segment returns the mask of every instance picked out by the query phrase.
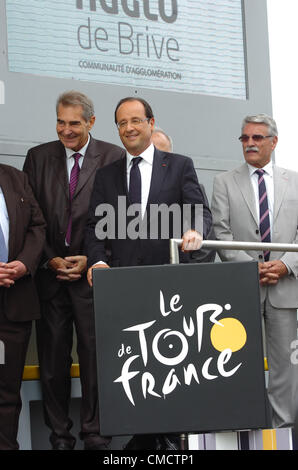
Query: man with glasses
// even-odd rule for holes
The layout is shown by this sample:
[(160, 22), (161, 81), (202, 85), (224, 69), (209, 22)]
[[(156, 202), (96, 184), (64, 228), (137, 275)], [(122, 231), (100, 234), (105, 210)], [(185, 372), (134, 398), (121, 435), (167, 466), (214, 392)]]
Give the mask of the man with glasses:
[[(168, 221), (169, 234), (167, 238), (163, 239), (159, 236), (150, 238), (150, 208), (152, 204), (159, 205), (163, 204), (169, 207), (173, 204), (178, 204), (181, 209), (184, 203), (192, 207), (192, 219), (190, 223), (190, 228), (180, 235), (183, 241), (182, 246), (181, 262), (189, 262), (188, 252), (200, 248), (202, 240), (210, 230), (211, 222), (211, 214), (209, 208), (205, 205), (192, 160), (184, 156), (160, 151), (151, 143), (151, 138), (154, 127), (154, 116), (150, 106), (144, 99), (127, 97), (119, 102), (115, 111), (115, 122), (118, 128), (120, 138), (126, 149), (126, 158), (110, 165), (98, 171), (96, 176), (90, 205), (85, 244), (88, 255), (88, 281), (92, 286), (92, 270), (106, 268), (114, 266), (136, 266), (169, 264), (170, 260), (169, 247), (169, 239), (173, 230)], [(103, 204), (109, 204), (115, 209), (115, 220), (119, 220), (118, 205), (119, 197), (124, 197), (129, 208), (133, 204), (138, 204), (143, 218), (149, 215), (148, 231), (144, 233), (145, 237), (132, 239), (128, 235), (124, 238), (108, 236), (105, 240), (97, 238), (96, 229), (97, 224), (101, 222), (101, 217), (95, 215), (96, 208)], [(170, 449), (173, 443), (164, 436), (159, 436), (158, 444), (154, 436), (137, 436), (128, 448), (147, 449), (154, 448)], [(202, 218), (201, 233), (195, 230), (195, 204), (202, 208)], [(129, 213), (120, 215), (128, 228), (130, 220)]]
[(93, 138), (90, 133), (95, 121), (93, 102), (82, 93), (75, 91), (68, 91), (59, 96), (56, 105), (57, 122), (56, 129), (59, 140), (40, 145), (29, 150), (24, 165), (24, 171), (28, 174), (30, 183), (47, 222), (47, 236), (42, 263), (37, 276), (41, 307), (41, 319), (37, 324), (37, 339), (45, 417), (46, 423), (51, 429), (50, 441), (54, 450), (69, 450), (74, 448), (76, 439), (71, 432), (72, 422), (69, 416), (70, 392), (71, 384), (70, 379), (71, 355), (74, 325), (76, 332), (82, 390), (81, 413), (81, 437), (84, 441), (84, 449), (89, 450), (105, 449), (109, 441), (99, 435), (99, 426), (96, 369), (95, 337), (92, 292), (86, 280), (87, 259), (83, 247), (83, 237), (87, 216), (89, 201), (95, 175), (97, 169), (124, 156), (124, 151), (115, 145)]
[[(154, 126), (154, 117), (151, 107), (144, 99), (127, 97), (119, 102), (115, 111), (115, 122), (118, 128), (120, 138), (126, 149), (126, 159), (120, 161), (108, 166), (105, 170), (97, 172), (90, 204), (88, 224), (86, 234), (86, 248), (88, 252), (88, 266), (104, 267), (102, 264), (96, 264), (99, 259), (107, 264), (123, 266), (151, 265), (169, 263), (169, 246), (168, 239), (150, 240), (150, 234), (145, 240), (119, 239), (98, 240), (95, 233), (95, 227), (100, 218), (94, 215), (96, 207), (102, 203), (110, 204), (114, 207), (116, 215), (115, 219), (119, 221), (117, 212), (118, 208), (116, 203), (119, 196), (127, 196), (128, 206), (133, 203), (140, 203), (143, 218), (148, 205), (164, 203), (168, 206), (175, 203), (180, 205), (189, 204), (194, 208), (195, 205), (202, 205), (203, 211), (203, 222), (200, 233), (193, 229), (195, 220), (191, 221), (192, 227), (180, 236), (183, 241), (181, 250), (186, 252), (200, 249), (203, 236), (209, 231), (211, 224), (211, 214), (209, 209), (204, 203), (204, 199), (200, 189), (196, 173), (191, 159), (180, 155), (162, 152), (155, 148), (151, 141), (151, 137)], [(139, 199), (135, 199), (135, 187), (132, 194), (132, 185), (135, 162), (138, 167), (139, 189)], [(92, 269), (88, 270), (88, 281), (92, 283)], [(181, 260), (189, 260), (186, 253)], [(109, 259), (106, 250), (107, 243), (109, 247)], [(146, 215), (150, 215), (150, 210)]]
[[(216, 176), (214, 180), (212, 207), (215, 235), (218, 240), (277, 243), (298, 243), (298, 173), (274, 166), (271, 158), (278, 141), (278, 134), (275, 121), (267, 115), (262, 114), (254, 116), (247, 116), (243, 121), (240, 139), (246, 163), (235, 169)], [(295, 418), (295, 403), (297, 388), (297, 367), (291, 359), (292, 348), (297, 338), (298, 277), (298, 252), (244, 251), (222, 250), (218, 253), (223, 261), (258, 261), (260, 278), (261, 308), (265, 328), (266, 352), (269, 368), (268, 394), (272, 409), (272, 422), (274, 427), (287, 427), (293, 425)]]

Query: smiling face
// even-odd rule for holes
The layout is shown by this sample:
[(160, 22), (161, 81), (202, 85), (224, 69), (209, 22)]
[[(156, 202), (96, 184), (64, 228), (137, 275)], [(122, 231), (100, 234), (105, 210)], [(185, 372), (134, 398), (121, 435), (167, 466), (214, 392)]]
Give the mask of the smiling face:
[(62, 143), (65, 147), (70, 149), (74, 151), (78, 151), (87, 143), (89, 131), (91, 130), (94, 124), (95, 120), (95, 116), (92, 116), (88, 122), (83, 117), (83, 109), (81, 105), (71, 106), (63, 106), (61, 103), (58, 108), (57, 115), (57, 119), (56, 130), (59, 138)]
[(267, 125), (258, 123), (247, 123), (242, 131), (242, 135), (245, 135), (249, 137), (248, 142), (242, 142), (243, 153), (245, 158), (246, 162), (258, 168), (262, 168), (271, 160), (271, 155), (277, 144), (278, 139), (277, 136), (266, 138), (259, 142), (255, 142), (252, 137), (254, 135), (261, 135), (265, 137), (269, 135), (269, 130)]
[[(119, 107), (116, 114), (117, 124), (125, 123), (125, 125), (119, 127), (119, 135), (123, 144), (129, 153), (134, 156), (140, 155), (151, 143), (151, 137), (154, 126), (154, 118), (147, 119), (144, 106), (140, 101), (127, 101), (122, 104)], [(138, 124), (133, 123), (138, 120), (140, 120)]]

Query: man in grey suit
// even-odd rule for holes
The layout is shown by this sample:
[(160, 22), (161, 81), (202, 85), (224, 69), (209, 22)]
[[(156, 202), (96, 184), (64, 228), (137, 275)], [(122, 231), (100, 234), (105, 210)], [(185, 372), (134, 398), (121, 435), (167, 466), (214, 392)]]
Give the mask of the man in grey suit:
[[(248, 116), (244, 119), (240, 138), (246, 163), (235, 169), (216, 176), (214, 182), (212, 206), (215, 234), (218, 240), (259, 242), (264, 241), (276, 243), (298, 243), (298, 173), (274, 166), (271, 156), (277, 144), (278, 135), (275, 121), (267, 115), (261, 114), (254, 116)], [(223, 250), (218, 253), (223, 261), (258, 261), (261, 292), (261, 311), (263, 315), (266, 341), (266, 352), (269, 368), (268, 396), (272, 407), (272, 423), (274, 427), (285, 427), (293, 425), (295, 418), (295, 396), (297, 389), (297, 367), (291, 360), (292, 346), (297, 338), (298, 276), (298, 252), (285, 252), (241, 251)]]

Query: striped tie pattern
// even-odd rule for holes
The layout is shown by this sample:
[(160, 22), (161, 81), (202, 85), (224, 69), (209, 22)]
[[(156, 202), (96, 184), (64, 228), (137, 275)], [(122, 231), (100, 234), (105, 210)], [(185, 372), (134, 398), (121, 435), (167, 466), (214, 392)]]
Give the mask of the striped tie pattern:
[[(260, 219), (259, 224), (261, 239), (262, 242), (269, 243), (271, 242), (270, 225), (268, 202), (266, 186), (264, 178), (264, 173), (265, 173), (263, 169), (259, 169), (255, 172), (258, 176), (259, 200), (259, 205), (260, 213), (259, 211)], [(270, 251), (266, 250), (268, 251), (264, 251), (264, 257), (265, 261), (269, 261)]]
[(66, 237), (66, 241), (69, 246), (71, 241), (72, 220), (71, 207), (72, 201), (78, 181), (79, 177), (80, 168), (79, 164), (79, 160), (82, 155), (79, 153), (75, 153), (71, 156), (74, 158), (74, 164), (71, 171), (69, 185), (69, 190), (70, 210), (70, 214), (67, 228)]

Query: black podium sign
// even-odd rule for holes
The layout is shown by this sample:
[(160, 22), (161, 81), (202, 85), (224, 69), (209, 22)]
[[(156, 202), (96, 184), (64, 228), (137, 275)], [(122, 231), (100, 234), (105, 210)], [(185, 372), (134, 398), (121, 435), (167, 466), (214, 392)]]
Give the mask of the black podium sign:
[(94, 300), (96, 331), (101, 435), (119, 435), (178, 432), (200, 432), (266, 428), (270, 427), (266, 397), (257, 263), (230, 263), (175, 265), (126, 268), (98, 269), (94, 271)]

